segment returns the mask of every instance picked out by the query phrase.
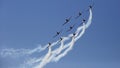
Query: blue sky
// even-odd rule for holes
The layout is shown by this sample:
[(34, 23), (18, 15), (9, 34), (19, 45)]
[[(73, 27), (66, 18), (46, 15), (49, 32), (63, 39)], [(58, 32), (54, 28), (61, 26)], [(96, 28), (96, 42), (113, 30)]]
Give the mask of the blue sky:
[[(22, 48), (33, 48), (37, 47), (37, 43), (42, 45), (46, 44), (50, 41), (56, 40), (52, 38), (56, 31), (61, 29), (60, 25), (64, 23), (64, 19), (72, 15), (76, 15), (78, 11), (83, 11), (88, 8), (88, 5), (92, 3), (90, 0), (33, 0), (5, 0), (0, 0), (0, 49), (7, 48), (17, 48), (15, 49)], [(86, 32), (80, 40), (76, 42), (76, 43), (72, 51), (66, 56), (56, 63), (52, 63), (48, 64), (45, 68), (120, 68), (120, 29), (119, 24), (120, 18), (120, 11), (119, 6), (120, 1), (118, 0), (94, 0), (95, 4), (94, 8), (93, 9), (93, 20), (92, 24), (86, 31)], [(5, 68), (19, 64), (18, 60), (23, 58), (16, 59), (10, 58), (4, 58), (0, 57), (0, 68)], [(66, 26), (66, 28), (68, 27), (70, 26)], [(13, 61), (13, 63), (10, 62)]]

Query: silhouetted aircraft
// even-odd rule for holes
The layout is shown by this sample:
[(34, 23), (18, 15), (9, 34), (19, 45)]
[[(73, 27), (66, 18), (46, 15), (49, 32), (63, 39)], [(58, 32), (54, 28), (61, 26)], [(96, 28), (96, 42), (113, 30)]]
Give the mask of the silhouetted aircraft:
[(70, 17), (66, 19), (65, 18), (65, 23), (63, 25), (67, 24), (67, 22), (68, 24), (71, 19), (71, 17)]
[(94, 5), (93, 3), (93, 5), (89, 5), (89, 9), (92, 9)]
[(89, 9), (92, 9), (94, 5), (94, 3), (91, 5), (89, 5)]
[(78, 26), (80, 26), (87, 21), (84, 19), (83, 19), (81, 24)]
[(61, 38), (60, 36), (60, 41), (59, 42), (63, 40), (62, 36)]
[(57, 31), (55, 36), (52, 37), (54, 38), (59, 35), (62, 31), (62, 30), (58, 32)]
[(81, 14), (83, 13), (79, 12), (79, 16), (83, 15)]
[(94, 5), (94, 1), (93, 4), (92, 4), (88, 6), (89, 8), (85, 11), (89, 11), (89, 9), (92, 9)]
[(76, 18), (76, 19), (80, 17), (82, 14), (83, 13), (79, 12), (77, 17)]
[(60, 36), (60, 40), (63, 40), (62, 36), (61, 38)]
[(48, 45), (47, 49), (48, 48), (52, 45), (51, 44), (49, 41)]
[(92, 6), (90, 4), (89, 8), (92, 9)]
[(51, 45), (50, 41), (48, 44)]
[(75, 25), (75, 24), (71, 26), (70, 26), (68, 31), (67, 29), (67, 32), (71, 31), (74, 27)]
[(87, 21), (84, 19), (83, 18), (82, 23), (85, 23)]
[(73, 36), (77, 35), (75, 34), (77, 33), (73, 33)]

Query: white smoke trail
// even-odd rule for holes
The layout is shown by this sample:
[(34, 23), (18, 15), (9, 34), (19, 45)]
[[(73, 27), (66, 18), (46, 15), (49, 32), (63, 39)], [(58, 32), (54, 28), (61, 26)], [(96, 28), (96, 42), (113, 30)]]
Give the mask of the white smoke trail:
[[(40, 63), (44, 63), (39, 65), (35, 68), (42, 68), (48, 63), (52, 61), (58, 62), (56, 61), (58, 61), (63, 57), (71, 50), (72, 50), (74, 44), (80, 37), (81, 39), (81, 37), (84, 33), (86, 28), (87, 29), (89, 27), (92, 21), (92, 10), (91, 9), (89, 10), (90, 14), (87, 24), (83, 23), (83, 26), (78, 27), (77, 32), (76, 30), (76, 35), (72, 37), (72, 36), (72, 34), (71, 34), (67, 37), (66, 38), (70, 39), (71, 36), (72, 38), (72, 41), (67, 44), (64, 44), (65, 39), (64, 41), (61, 41), (61, 46), (55, 50), (51, 51), (51, 55), (49, 55), (49, 59), (47, 56), (47, 59), (44, 60), (47, 60)], [(65, 49), (66, 47), (67, 49), (62, 53), (60, 52)], [(83, 30), (82, 31), (82, 32), (79, 31)], [(69, 48), (67, 48), (67, 47), (68, 47)]]
[[(52, 46), (53, 48), (52, 44), (49, 48), (48, 52), (40, 63), (36, 66), (33, 68), (42, 68), (48, 63), (52, 60), (50, 59), (54, 59), (52, 58), (56, 55), (52, 53), (55, 53), (53, 52), (59, 53), (61, 48), (63, 47), (63, 42), (62, 41), (68, 40), (70, 38), (67, 38), (63, 37), (63, 40), (60, 41), (61, 43), (61, 46), (57, 49), (53, 51), (55, 52), (51, 51)], [(59, 48), (59, 52), (58, 50)]]
[[(72, 40), (70, 44), (72, 44), (68, 47), (70, 48), (68, 48), (63, 52), (65, 53), (60, 54), (52, 60), (56, 61), (55, 62), (59, 61), (59, 59), (66, 55), (68, 51), (70, 51), (72, 48), (74, 44), (74, 38), (72, 38)], [(63, 49), (64, 49), (64, 48), (63, 47)], [(62, 51), (62, 50), (61, 49), (61, 51)]]
[[(1, 50), (0, 55), (3, 57), (10, 56), (15, 57), (19, 57), (25, 55), (30, 55), (34, 53), (38, 52), (38, 53), (45, 50), (49, 45), (48, 44), (43, 47), (41, 45), (33, 49), (13, 49), (15, 48), (3, 49)], [(58, 41), (54, 42), (50, 45), (53, 46), (54, 46), (60, 42)]]
[[(44, 58), (45, 61), (42, 61), (40, 62), (42, 64), (36, 66), (35, 68), (43, 68), (48, 63), (52, 61), (55, 61), (56, 62), (59, 61), (60, 59), (61, 58), (64, 57), (69, 51), (72, 50), (75, 41), (75, 37), (71, 35), (68, 36), (69, 38), (66, 38), (64, 37), (64, 39), (63, 40), (61, 40), (61, 46), (58, 48), (52, 51), (51, 51), (51, 55), (48, 56), (49, 52), (47, 53), (46, 57)], [(83, 24), (83, 26), (81, 26), (83, 29), (82, 32), (79, 35), (81, 37), (84, 33), (85, 32), (85, 23)], [(64, 44), (64, 42), (72, 37), (72, 41), (70, 41), (68, 44)], [(60, 52), (63, 51), (65, 48), (66, 50), (63, 53)], [(67, 47), (68, 47), (68, 48)], [(66, 48), (67, 48), (67, 49)], [(61, 54), (60, 53), (61, 53)], [(47, 58), (46, 58), (47, 57)]]
[(28, 49), (16, 49), (10, 48), (12, 49), (2, 49), (0, 53), (0, 55), (3, 57), (16, 55), (13, 57), (18, 56), (16, 57), (20, 56), (25, 55), (30, 51), (32, 50)]
[[(37, 58), (33, 59), (33, 58), (26, 63), (32, 65), (33, 65), (37, 63), (38, 63), (37, 65), (32, 67), (33, 68), (42, 68), (48, 63), (53, 61), (56, 62), (60, 60), (60, 59), (66, 55), (67, 55), (67, 53), (71, 50), (72, 50), (73, 47), (75, 42), (79, 39), (80, 39), (83, 34), (84, 34), (85, 30), (86, 29), (91, 25), (92, 19), (92, 11), (90, 8), (89, 11), (90, 13), (89, 18), (86, 24), (84, 22), (82, 26), (78, 27), (75, 33), (75, 36), (72, 35), (74, 34), (70, 34), (66, 37), (63, 37), (63, 39), (61, 41), (59, 40), (55, 42), (52, 43), (50, 47), (49, 44), (48, 44), (43, 47), (40, 46), (36, 48), (32, 49), (4, 49), (0, 52), (2, 56), (6, 56), (15, 55), (13, 56), (18, 55), (30, 55), (34, 53), (38, 52), (38, 53), (47, 49), (48, 47), (48, 51), (46, 55), (39, 58)], [(52, 51), (52, 47), (58, 44), (59, 43), (61, 43), (59, 47), (53, 50)], [(68, 40), (72, 40), (70, 41), (65, 44), (65, 42)], [(25, 68), (24, 66), (23, 68)], [(63, 51), (65, 52), (62, 52)]]
[[(68, 48), (61, 54), (53, 59), (56, 63), (58, 61), (63, 57), (71, 50), (72, 50), (74, 43), (78, 40), (75, 40), (79, 37), (79, 38), (84, 34), (85, 30), (85, 26), (83, 24), (83, 29), (79, 36), (77, 38), (74, 38), (74, 35), (71, 42)], [(66, 46), (66, 45), (65, 44), (65, 46)], [(63, 47), (63, 49), (64, 49), (64, 48)]]
[(86, 29), (91, 25), (92, 21), (92, 16), (93, 18), (92, 13), (92, 9), (89, 9), (89, 13), (90, 13), (88, 21), (86, 24)]
[(49, 48), (48, 52), (45, 56), (40, 63), (41, 64), (33, 68), (43, 68), (43, 66), (47, 63), (47, 59), (51, 56), (52, 52), (51, 54), (51, 46), (49, 46)]
[[(78, 35), (78, 36), (75, 37), (74, 39), (71, 40), (74, 40), (76, 42), (84, 33), (86, 28), (87, 29), (91, 25), (91, 22), (92, 22), (92, 10), (91, 9), (89, 11), (90, 12), (90, 15), (87, 24), (85, 25), (85, 23), (83, 23), (83, 26), (80, 26), (77, 30), (76, 32), (77, 33), (76, 35)], [(56, 61), (59, 61), (60, 59), (61, 58), (64, 57), (72, 49), (73, 46), (72, 44), (68, 49), (66, 49), (66, 51), (64, 51), (65, 52), (59, 55), (59, 56), (53, 59), (56, 62)], [(83, 29), (82, 32), (80, 34), (79, 33), (82, 28)], [(67, 47), (64, 47), (63, 49)], [(66, 45), (63, 45), (66, 46)], [(79, 35), (78, 34), (79, 34)], [(73, 43), (73, 42), (72, 42)]]

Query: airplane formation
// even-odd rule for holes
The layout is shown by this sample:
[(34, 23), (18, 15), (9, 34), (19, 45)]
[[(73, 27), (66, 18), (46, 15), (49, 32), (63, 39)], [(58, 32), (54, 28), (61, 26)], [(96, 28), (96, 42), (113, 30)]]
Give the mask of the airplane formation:
[[(64, 23), (61, 25), (63, 26), (67, 25), (69, 22), (70, 24), (70, 22), (72, 18), (72, 16), (67, 18), (66, 18)], [(68, 30), (66, 32), (72, 31), (76, 24), (76, 23), (73, 25), (69, 26)], [(55, 38), (61, 34), (63, 30), (59, 30), (61, 31), (57, 31), (56, 33), (57, 34), (52, 37)], [(84, 14), (81, 13), (83, 12), (79, 12), (77, 16), (74, 18), (77, 19)], [(86, 22), (86, 19), (82, 19), (81, 23), (79, 24), (81, 25)], [(94, 5), (93, 3), (92, 5), (87, 6), (90, 7), (86, 10), (92, 9)], [(52, 45), (51, 44), (49, 41), (48, 45), (47, 49), (48, 48)], [(62, 37), (59, 38), (61, 42), (63, 39)], [(76, 34), (77, 33), (73, 33), (73, 38)]]

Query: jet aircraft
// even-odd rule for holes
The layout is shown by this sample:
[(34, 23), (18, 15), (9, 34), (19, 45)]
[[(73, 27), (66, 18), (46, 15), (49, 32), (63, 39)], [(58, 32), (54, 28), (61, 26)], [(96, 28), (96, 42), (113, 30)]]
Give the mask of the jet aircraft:
[(70, 17), (66, 19), (65, 18), (65, 23), (63, 25), (67, 24), (67, 22), (68, 24), (71, 19), (71, 17)]
[(73, 36), (77, 35), (75, 34), (77, 33), (73, 33)]
[(81, 24), (78, 26), (80, 26), (87, 21), (84, 19), (83, 19)]
[(84, 19), (83, 18), (82, 23), (85, 23), (87, 21)]
[(59, 35), (61, 35), (59, 34), (63, 31), (61, 30), (62, 31), (57, 31), (55, 36), (52, 37), (54, 38)]
[(77, 17), (76, 18), (76, 19), (80, 17), (82, 14), (83, 13), (79, 12)]
[(68, 30), (66, 31), (68, 32), (72, 30), (74, 28), (75, 24), (71, 26), (70, 26)]
[(60, 41), (63, 40), (62, 36), (61, 38), (60, 36)]
[(94, 3), (91, 5), (89, 5), (89, 9), (92, 9), (94, 5)]
[(51, 45), (51, 43), (49, 42), (47, 47), (48, 49)]

